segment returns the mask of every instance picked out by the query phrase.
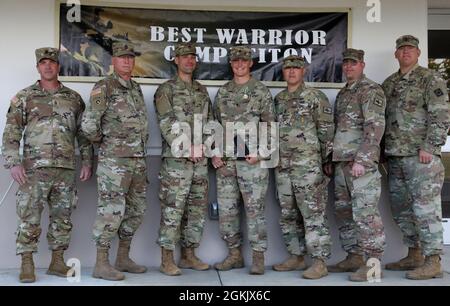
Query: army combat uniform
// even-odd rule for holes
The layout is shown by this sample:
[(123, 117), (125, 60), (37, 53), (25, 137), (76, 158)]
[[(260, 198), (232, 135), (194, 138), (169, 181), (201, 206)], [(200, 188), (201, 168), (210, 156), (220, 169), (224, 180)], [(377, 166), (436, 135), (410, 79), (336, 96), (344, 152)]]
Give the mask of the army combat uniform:
[[(9, 169), (15, 166), (22, 165), (25, 169), (27, 177), (27, 182), (19, 187), (17, 194), (17, 214), (19, 218), (17, 232), (16, 253), (21, 254), (29, 252), (37, 252), (39, 237), (41, 233), (40, 220), (45, 204), (49, 205), (50, 220), (47, 237), (51, 250), (66, 250), (69, 245), (71, 229), (72, 229), (71, 214), (76, 205), (77, 199), (75, 180), (75, 138), (77, 138), (83, 166), (92, 166), (93, 151), (89, 141), (80, 132), (80, 124), (85, 105), (79, 94), (61, 84), (53, 91), (44, 90), (38, 81), (33, 85), (22, 90), (11, 100), (11, 104), (7, 114), (6, 125), (3, 136), (3, 144), (2, 153), (5, 159), (5, 167)], [(36, 49), (37, 62), (46, 58), (58, 62), (58, 50), (51, 48)], [(23, 160), (19, 154), (19, 148), (23, 133)]]
[[(322, 165), (331, 160), (332, 141), (334, 134), (334, 126), (331, 106), (326, 96), (320, 91), (312, 88), (307, 88), (303, 82), (297, 90), (290, 92), (286, 89), (279, 93), (275, 98), (275, 109), (280, 129), (280, 163), (275, 172), (279, 202), (281, 207), (280, 223), (285, 243), (290, 254), (297, 255), (305, 255), (305, 237), (306, 239), (306, 247), (312, 257), (325, 259), (329, 257), (331, 241), (328, 225), (325, 214), (328, 192), (327, 187), (329, 180), (322, 172)], [(294, 57), (287, 57), (284, 62), (283, 69), (299, 64), (303, 67), (303, 61)]]
[[(217, 185), (217, 193), (219, 208), (219, 216), (220, 232), (229, 249), (239, 248), (243, 242), (240, 230), (239, 204), (242, 197), (247, 219), (248, 238), (253, 251), (264, 252), (267, 248), (267, 240), (266, 223), (264, 214), (265, 198), (268, 186), (268, 169), (260, 166), (260, 162), (253, 165), (244, 160), (239, 160), (234, 156), (225, 156), (225, 165), (219, 168), (216, 173)], [(267, 122), (269, 127), (271, 122), (275, 122), (274, 108), (270, 91), (260, 82), (251, 77), (248, 82), (242, 85), (236, 84), (232, 79), (218, 90), (215, 100), (214, 109), (215, 119), (226, 129), (227, 123), (232, 123), (240, 122), (244, 124), (251, 122), (258, 124), (260, 122)], [(236, 47), (236, 55), (231, 51), (230, 58), (237, 57), (245, 53), (245, 59), (251, 60), (250, 50), (245, 47), (240, 49)]]
[(97, 217), (94, 224), (93, 238), (98, 248), (109, 249), (113, 238), (118, 233), (120, 240), (126, 240), (130, 241), (141, 223), (147, 206), (146, 201), (147, 174), (145, 157), (148, 138), (148, 126), (147, 111), (142, 92), (139, 85), (133, 80), (126, 81), (115, 73), (96, 83), (91, 93), (90, 105), (83, 116), (82, 125), (82, 130), (91, 141), (100, 144), (98, 162), (97, 175), (98, 191), (99, 195), (97, 211)]
[[(378, 164), (380, 152), (380, 142), (384, 132), (385, 124), (384, 114), (385, 110), (385, 96), (380, 86), (363, 75), (360, 79), (351, 84), (347, 84), (338, 94), (335, 103), (335, 117), (336, 129), (333, 147), (333, 162), (335, 162), (335, 214), (341, 222), (339, 229), (341, 242), (344, 250), (351, 255), (358, 255), (380, 259), (383, 254), (385, 245), (385, 238), (384, 229), (378, 208), (378, 203), (381, 191), (381, 175), (378, 170)], [(364, 54), (362, 50), (347, 49), (344, 53), (344, 59), (362, 60)], [(353, 163), (357, 163), (365, 167), (365, 174), (358, 177), (352, 176), (352, 169)]]
[[(160, 189), (159, 196), (161, 203), (161, 223), (158, 244), (165, 249), (174, 250), (179, 239), (183, 248), (198, 248), (201, 239), (206, 215), (208, 201), (208, 169), (207, 158), (195, 163), (186, 156), (173, 156), (172, 144), (178, 135), (172, 131), (173, 124), (183, 122), (189, 124), (191, 133), (194, 134), (194, 115), (199, 115), (201, 119), (199, 123), (204, 127), (208, 121), (213, 119), (210, 99), (206, 87), (194, 80), (191, 84), (183, 81), (177, 74), (174, 78), (162, 84), (156, 92), (154, 102), (162, 137), (163, 148), (162, 157), (162, 164), (160, 174)], [(179, 48), (176, 56), (187, 54)], [(185, 51), (195, 53), (195, 49), (190, 51)]]
[[(384, 81), (382, 85), (387, 98), (385, 146), (385, 153), (388, 159), (389, 173), (389, 189), (392, 212), (394, 219), (402, 231), (404, 242), (409, 248), (420, 248), (424, 256), (442, 255), (443, 245), (443, 237), (441, 199), (441, 191), (444, 179), (444, 169), (441, 159), (441, 147), (445, 144), (450, 123), (449, 101), (445, 82), (437, 72), (417, 65), (404, 75), (399, 71), (393, 74)], [(397, 48), (406, 45), (418, 47), (418, 39), (406, 34), (397, 40)], [(431, 162), (426, 164), (419, 162), (418, 150), (423, 150), (433, 155)]]

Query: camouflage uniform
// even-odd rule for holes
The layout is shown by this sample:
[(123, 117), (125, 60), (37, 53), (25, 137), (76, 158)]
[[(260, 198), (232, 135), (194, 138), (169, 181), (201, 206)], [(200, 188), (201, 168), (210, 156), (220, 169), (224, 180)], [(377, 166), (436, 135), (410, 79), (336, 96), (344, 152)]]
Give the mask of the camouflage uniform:
[[(94, 225), (93, 238), (98, 248), (109, 248), (116, 232), (121, 240), (131, 240), (142, 221), (146, 208), (146, 196), (147, 178), (145, 157), (148, 138), (148, 127), (147, 110), (140, 86), (133, 80), (125, 81), (117, 73), (113, 74), (96, 83), (91, 93), (89, 109), (83, 114), (82, 130), (92, 142), (100, 143), (97, 177), (99, 197), (97, 211), (97, 217)], [(119, 56), (127, 54), (135, 55), (133, 47), (122, 48), (123, 52), (114, 51), (114, 56)]]
[[(70, 217), (77, 201), (75, 181), (75, 138), (77, 138), (83, 166), (92, 166), (93, 151), (89, 141), (80, 134), (80, 122), (85, 105), (79, 94), (61, 84), (56, 90), (51, 92), (41, 88), (38, 82), (20, 91), (12, 100), (7, 115), (6, 125), (3, 136), (3, 146), (2, 151), (7, 169), (20, 165), (24, 167), (28, 178), (27, 182), (18, 188), (17, 211), (19, 219), (17, 232), (16, 251), (18, 255), (27, 252), (37, 252), (37, 246), (41, 230), (40, 223), (41, 215), (45, 202), (49, 205), (50, 222), (47, 237), (51, 250), (66, 250), (69, 244), (72, 225)], [(36, 50), (37, 63), (42, 59), (48, 58), (58, 62), (58, 50), (51, 48), (43, 48)], [(19, 156), (19, 148), (23, 133), (23, 160)]]
[(297, 90), (291, 93), (286, 88), (275, 97), (275, 109), (280, 127), (280, 164), (275, 170), (275, 174), (279, 201), (281, 208), (280, 224), (285, 242), (290, 254), (299, 255), (305, 255), (305, 237), (306, 239), (306, 247), (313, 257), (324, 258), (329, 257), (331, 241), (325, 211), (328, 195), (327, 187), (329, 180), (322, 172), (322, 164), (328, 161), (331, 151), (334, 129), (332, 109), (327, 98), (321, 91), (306, 87), (303, 83)]
[[(219, 214), (220, 232), (229, 249), (238, 248), (242, 243), (240, 228), (239, 206), (241, 195), (242, 197), (247, 219), (248, 237), (253, 251), (264, 252), (267, 248), (267, 242), (266, 223), (264, 214), (265, 198), (268, 186), (268, 169), (261, 167), (259, 163), (251, 165), (246, 160), (239, 160), (232, 156), (225, 156), (225, 165), (219, 168), (216, 173)], [(270, 122), (275, 122), (274, 108), (270, 91), (260, 82), (252, 78), (246, 83), (238, 86), (232, 79), (218, 90), (215, 100), (214, 109), (215, 118), (226, 130), (226, 123), (241, 122), (245, 124), (249, 122), (267, 122), (270, 129)], [(242, 51), (236, 48), (237, 53)], [(234, 56), (231, 52), (230, 57)]]
[[(184, 248), (198, 248), (201, 239), (208, 205), (208, 166), (207, 159), (194, 163), (186, 157), (175, 157), (172, 152), (172, 143), (178, 135), (172, 132), (173, 123), (182, 122), (189, 124), (192, 133), (194, 130), (194, 115), (198, 113), (201, 117), (203, 127), (208, 121), (213, 119), (210, 99), (206, 87), (194, 80), (191, 84), (184, 82), (178, 75), (163, 84), (156, 91), (154, 101), (162, 137), (162, 164), (160, 172), (160, 188), (159, 197), (161, 205), (161, 219), (158, 244), (165, 249), (174, 250), (178, 240)], [(179, 45), (176, 50), (176, 56), (195, 53), (189, 45)]]
[[(380, 152), (380, 143), (385, 127), (385, 99), (381, 86), (363, 76), (352, 84), (348, 84), (338, 93), (335, 104), (335, 117), (336, 129), (333, 147), (333, 162), (337, 162), (335, 169), (335, 214), (342, 223), (339, 227), (341, 244), (346, 252), (380, 259), (384, 251), (385, 243), (384, 227), (377, 207), (381, 191), (381, 176), (378, 170), (378, 164)], [(352, 166), (354, 162), (365, 166), (365, 174), (359, 177), (352, 176)], [(358, 60), (362, 57), (361, 53), (350, 51), (350, 53), (356, 53)]]
[[(424, 255), (428, 256), (441, 254), (443, 247), (443, 237), (441, 199), (441, 191), (444, 179), (444, 168), (440, 158), (441, 146), (445, 144), (450, 123), (450, 117), (447, 91), (445, 82), (439, 74), (431, 70), (416, 65), (412, 70), (403, 75), (399, 71), (393, 74), (384, 81), (382, 85), (387, 98), (385, 146), (385, 153), (388, 157), (389, 175), (389, 188), (392, 212), (394, 219), (402, 231), (405, 244), (409, 247), (421, 247)], [(420, 163), (418, 155), (419, 149), (433, 154), (432, 160), (429, 164)]]

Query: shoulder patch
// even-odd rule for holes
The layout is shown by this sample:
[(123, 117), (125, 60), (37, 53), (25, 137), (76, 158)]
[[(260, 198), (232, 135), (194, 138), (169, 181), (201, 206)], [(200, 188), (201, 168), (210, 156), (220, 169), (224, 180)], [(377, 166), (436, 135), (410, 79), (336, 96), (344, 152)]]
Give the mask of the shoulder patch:
[(324, 105), (323, 109), (323, 113), (328, 114), (332, 114), (332, 108), (330, 107), (325, 107)]
[(21, 99), (17, 98), (17, 96), (14, 96), (11, 100), (11, 104), (16, 107), (20, 104), (20, 100)]
[(380, 87), (380, 91), (376, 91), (375, 97), (373, 99), (373, 103), (374, 105), (382, 108), (383, 106), (384, 108), (385, 101), (385, 97), (381, 88)]
[(435, 90), (434, 91), (435, 95), (438, 97), (442, 96), (444, 94), (442, 90), (439, 88)]
[(91, 96), (93, 96), (101, 94), (102, 90), (101, 87), (97, 87), (93, 89), (91, 93)]
[(381, 98), (377, 97), (374, 102), (374, 104), (380, 107), (383, 107), (384, 103), (384, 102)]
[(101, 86), (100, 86), (93, 89), (90, 96), (90, 100), (92, 105), (92, 109), (96, 110), (103, 109), (105, 108), (106, 104), (106, 99), (105, 95)]

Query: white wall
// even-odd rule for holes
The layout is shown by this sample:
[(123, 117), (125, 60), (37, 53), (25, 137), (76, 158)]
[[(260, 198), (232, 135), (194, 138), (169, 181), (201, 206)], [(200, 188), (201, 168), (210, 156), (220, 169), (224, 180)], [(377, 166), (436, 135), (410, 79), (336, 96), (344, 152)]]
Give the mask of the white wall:
[[(352, 47), (366, 50), (366, 75), (376, 81), (381, 82), (397, 68), (393, 55), (396, 37), (405, 34), (413, 34), (419, 38), (422, 51), (421, 65), (425, 65), (427, 56), (427, 0), (411, 0), (381, 1), (382, 13), (380, 23), (368, 23), (366, 19), (367, 8), (365, 0), (343, 0), (339, 1), (325, 0), (308, 1), (288, 0), (230, 0), (226, 1), (190, 0), (190, 5), (211, 7), (213, 2), (235, 8), (242, 6), (255, 7), (300, 8), (318, 8), (351, 7), (353, 19), (352, 36)], [(38, 77), (35, 67), (34, 49), (45, 46), (56, 46), (55, 35), (55, 6), (53, 0), (1, 0), (0, 5), (0, 24), (3, 49), (0, 47), (0, 57), (2, 61), (2, 68), (0, 76), (0, 92), (2, 96), (0, 106), (0, 133), (4, 132), (5, 117), (9, 104), (9, 99), (19, 90), (36, 81)], [(68, 255), (78, 257), (85, 266), (93, 266), (95, 249), (90, 239), (92, 223), (95, 217), (96, 191), (95, 179), (87, 183), (79, 186), (80, 202), (73, 216), (74, 229), (72, 243)], [(144, 223), (138, 232), (133, 250), (136, 259), (148, 265), (159, 265), (159, 249), (155, 243), (159, 224), (159, 203), (157, 199), (158, 182), (157, 175), (160, 163), (158, 156), (149, 157), (151, 183), (148, 194), (148, 209)], [(15, 256), (14, 232), (16, 228), (14, 194), (10, 193), (0, 211), (0, 268), (17, 266), (19, 261)], [(266, 264), (272, 264), (284, 258), (286, 253), (278, 226), (278, 208), (273, 196), (274, 188), (272, 181), (267, 199), (267, 211), (269, 238), (269, 248), (266, 258)], [(226, 253), (225, 244), (220, 240), (217, 221), (208, 221), (199, 254), (210, 263), (220, 260)], [(401, 244), (399, 232), (392, 222), (385, 190), (384, 189), (380, 205), (386, 228), (388, 247), (383, 261), (390, 261), (402, 256), (405, 251)], [(151, 153), (155, 154), (159, 153), (160, 141), (152, 100), (156, 87), (151, 84), (142, 87), (150, 115), (151, 145)], [(46, 211), (43, 216), (43, 232), (36, 262), (38, 267), (45, 267), (49, 261), (49, 253), (45, 239), (48, 215)], [(66, 83), (66, 85), (79, 92), (87, 102), (93, 84), (85, 83)], [(334, 219), (330, 214), (330, 219), (333, 230), (333, 256), (330, 262), (334, 262), (342, 257), (337, 236)], [(165, 0), (137, 1), (110, 1), (156, 4), (187, 5), (184, 0), (170, 1)], [(9, 184), (9, 172), (0, 168), (0, 193), (2, 196)], [(326, 94), (334, 101), (337, 90), (325, 90)], [(215, 199), (215, 187), (212, 179), (210, 200)], [(211, 98), (215, 95), (217, 87), (208, 88)], [(246, 244), (247, 259), (249, 259), (249, 250)], [(280, 89), (271, 89), (275, 95)]]
[(429, 9), (428, 15), (428, 29), (431, 30), (450, 30), (450, 9)]

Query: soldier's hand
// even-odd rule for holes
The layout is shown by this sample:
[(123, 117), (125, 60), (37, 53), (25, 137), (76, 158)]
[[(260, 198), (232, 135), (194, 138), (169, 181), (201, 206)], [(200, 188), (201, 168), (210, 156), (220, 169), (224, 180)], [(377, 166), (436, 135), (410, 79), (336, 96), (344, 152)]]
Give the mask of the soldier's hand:
[(10, 171), (12, 178), (20, 185), (21, 185), (25, 184), (27, 180), (27, 176), (24, 168), (22, 165), (18, 165), (11, 168)]
[(331, 176), (333, 173), (333, 164), (330, 162), (328, 162), (323, 165), (323, 172), (324, 172), (326, 176), (331, 177)]
[(199, 145), (191, 145), (191, 154), (189, 158), (192, 162), (196, 163), (203, 160), (204, 158), (204, 148), (203, 144)]
[(433, 155), (423, 150), (419, 150), (419, 159), (420, 163), (429, 164), (432, 160)]
[(92, 168), (89, 166), (84, 166), (81, 168), (80, 175), (80, 180), (84, 182), (85, 181), (89, 180), (92, 175)]
[(260, 160), (256, 157), (250, 157), (248, 154), (245, 158), (248, 164), (249, 163), (251, 165), (257, 164), (256, 163)]
[(222, 167), (224, 164), (224, 163), (221, 157), (217, 157), (215, 156), (213, 157), (212, 158), (212, 164), (215, 169)]
[(365, 167), (362, 165), (355, 162), (354, 161), (352, 168), (352, 175), (355, 177), (359, 177), (364, 175), (365, 173)]

